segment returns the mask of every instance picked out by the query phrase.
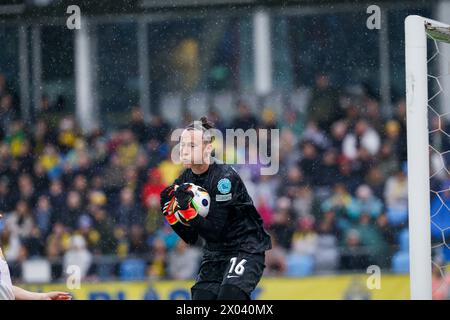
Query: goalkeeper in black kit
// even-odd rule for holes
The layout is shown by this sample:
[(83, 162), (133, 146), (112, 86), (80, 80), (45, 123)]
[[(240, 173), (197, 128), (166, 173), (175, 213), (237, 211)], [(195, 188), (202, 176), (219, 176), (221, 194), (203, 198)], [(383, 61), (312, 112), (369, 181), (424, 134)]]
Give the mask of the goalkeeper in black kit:
[[(196, 121), (183, 130), (180, 140), (180, 158), (186, 170), (175, 180), (174, 184), (161, 191), (161, 209), (166, 219), (176, 233), (188, 244), (195, 244), (199, 237), (204, 238), (203, 256), (195, 285), (191, 289), (192, 300), (249, 300), (251, 294), (261, 279), (265, 265), (265, 251), (271, 249), (271, 241), (270, 237), (263, 227), (262, 219), (254, 206), (245, 186), (237, 172), (229, 165), (220, 163), (216, 158), (212, 157), (214, 136), (209, 133), (213, 126), (204, 116), (200, 121)], [(211, 198), (209, 212), (206, 218), (199, 214), (193, 201), (193, 194), (188, 183), (192, 183), (207, 190)]]

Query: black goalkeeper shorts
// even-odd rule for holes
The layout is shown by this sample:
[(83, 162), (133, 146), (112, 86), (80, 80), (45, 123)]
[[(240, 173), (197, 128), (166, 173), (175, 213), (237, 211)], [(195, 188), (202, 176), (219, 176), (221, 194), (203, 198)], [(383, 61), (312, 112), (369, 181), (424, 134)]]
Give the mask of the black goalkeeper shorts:
[(233, 285), (239, 288), (243, 291), (250, 297), (251, 293), (256, 287), (262, 277), (265, 266), (265, 252), (252, 254), (243, 252), (238, 252), (234, 254), (207, 256), (209, 255), (205, 255), (201, 263), (199, 273), (197, 277), (196, 282), (192, 289), (193, 290), (197, 289), (206, 290), (216, 295), (218, 294), (222, 285)]

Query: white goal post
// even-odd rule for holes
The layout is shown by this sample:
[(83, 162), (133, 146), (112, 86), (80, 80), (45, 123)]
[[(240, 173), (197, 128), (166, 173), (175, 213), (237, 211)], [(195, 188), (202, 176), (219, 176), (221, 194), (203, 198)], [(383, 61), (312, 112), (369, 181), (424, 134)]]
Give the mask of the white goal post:
[(430, 202), (430, 175), (428, 113), (429, 98), (428, 91), (428, 61), (430, 57), (427, 57), (427, 35), (439, 42), (450, 42), (450, 26), (436, 21), (415, 15), (410, 15), (405, 20), (406, 103), (407, 107), (407, 138), (408, 160), (408, 190), (410, 275), (410, 287), (411, 299), (432, 299), (432, 264)]

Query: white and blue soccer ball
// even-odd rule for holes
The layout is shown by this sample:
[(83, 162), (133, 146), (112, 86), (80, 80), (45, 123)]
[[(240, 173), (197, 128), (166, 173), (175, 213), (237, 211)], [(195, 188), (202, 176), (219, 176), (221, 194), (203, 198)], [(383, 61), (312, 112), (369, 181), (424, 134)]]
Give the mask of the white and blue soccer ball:
[[(209, 212), (210, 204), (211, 201), (210, 196), (206, 189), (200, 186), (196, 185), (192, 183), (186, 183), (192, 186), (191, 187), (190, 189), (193, 193), (193, 203), (194, 201), (198, 211), (198, 212), (202, 217), (206, 218)], [(176, 207), (174, 209), (175, 215), (179, 221), (186, 225), (180, 218), (178, 212), (178, 204), (174, 203)]]

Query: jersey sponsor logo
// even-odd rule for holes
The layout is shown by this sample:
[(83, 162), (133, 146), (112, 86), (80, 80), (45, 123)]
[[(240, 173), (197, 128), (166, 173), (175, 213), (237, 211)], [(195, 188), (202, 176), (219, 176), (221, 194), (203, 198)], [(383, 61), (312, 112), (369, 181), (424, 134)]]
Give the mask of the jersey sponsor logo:
[(224, 178), (218, 181), (217, 187), (220, 193), (225, 194), (229, 193), (231, 190), (231, 182), (228, 178)]
[(223, 195), (216, 195), (216, 201), (218, 202), (231, 200), (232, 199), (232, 195), (230, 192), (229, 194)]

